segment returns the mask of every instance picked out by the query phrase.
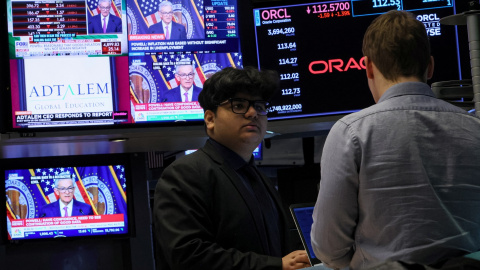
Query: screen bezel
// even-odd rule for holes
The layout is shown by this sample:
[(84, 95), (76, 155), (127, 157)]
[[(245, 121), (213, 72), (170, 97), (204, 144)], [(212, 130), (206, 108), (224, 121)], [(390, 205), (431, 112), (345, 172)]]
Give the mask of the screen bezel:
[[(254, 66), (258, 68), (263, 68), (258, 64), (257, 53), (257, 46), (248, 46), (245, 41), (256, 40), (253, 10), (256, 9), (303, 5), (312, 3), (325, 2), (320, 0), (252, 0), (249, 4), (249, 12), (245, 12), (244, 16), (249, 16), (243, 19), (244, 26), (253, 31), (244, 31), (242, 40), (243, 56), (244, 65)], [(444, 80), (455, 79), (471, 78), (470, 70), (468, 44), (467, 35), (465, 27), (451, 26), (442, 25), (442, 27), (454, 27), (456, 41), (457, 45), (458, 67), (455, 67), (458, 78), (447, 78)], [(309, 114), (291, 115), (287, 117), (277, 117), (269, 118), (269, 122), (274, 123), (289, 123), (292, 125), (297, 125), (297, 123), (306, 121), (315, 122), (332, 122), (331, 118), (339, 119), (353, 112), (362, 110), (358, 109), (351, 112), (320, 113), (314, 114)], [(468, 9), (464, 2), (458, 0), (453, 3), (454, 13), (458, 14)], [(430, 84), (437, 81), (430, 80), (426, 82)], [(365, 76), (365, 81), (368, 79)]]
[[(170, 127), (198, 127), (203, 126), (204, 122), (203, 117), (196, 119), (192, 119), (176, 121), (171, 121), (139, 122), (120, 123), (116, 124), (98, 125), (70, 126), (26, 127), (22, 127), (14, 126), (13, 115), (11, 100), (11, 86), (10, 69), (1, 76), (1, 87), (5, 86), (7, 91), (2, 91), (2, 101), (0, 101), (2, 108), (0, 112), (1, 117), (0, 126), (0, 133), (18, 133), (22, 134), (29, 133), (31, 134), (40, 133), (74, 131), (101, 131), (133, 129), (155, 128)], [(0, 41), (4, 41), (5, 45), (9, 43), (8, 34), (7, 4), (0, 5), (0, 10), (4, 24), (1, 24), (1, 36)], [(9, 68), (9, 55), (8, 50), (3, 52), (4, 56), (4, 65)], [(236, 39), (238, 42), (238, 53), (242, 53), (241, 42), (241, 35), (237, 35)], [(237, 0), (236, 3), (238, 9), (243, 3)], [(127, 0), (122, 1), (126, 10), (127, 4)], [(237, 29), (239, 33), (243, 27), (238, 25)], [(133, 111), (129, 111), (129, 117), (132, 117)], [(241, 19), (237, 19), (237, 24), (241, 24)], [(118, 57), (126, 56), (122, 54)], [(237, 52), (228, 52), (232, 54)], [(114, 58), (118, 56), (110, 56)], [(110, 57), (108, 56), (101, 56), (104, 57)]]
[[(80, 239), (84, 240), (89, 239), (127, 239), (135, 236), (135, 221), (132, 190), (133, 176), (131, 162), (129, 154), (100, 154), (98, 155), (60, 156), (46, 157), (37, 157), (21, 158), (3, 159), (0, 165), (0, 171), (4, 176), (6, 170), (42, 168), (59, 167), (73, 167), (117, 165), (123, 165), (125, 169), (126, 182), (127, 188), (125, 193), (127, 204), (126, 203), (127, 225), (127, 232), (123, 234), (87, 235), (53, 238), (19, 239), (8, 239), (7, 220), (7, 216), (6, 207), (0, 209), (0, 242), (12, 244), (19, 244), (29, 242), (56, 241), (74, 241)], [(0, 190), (0, 195), (6, 196), (6, 192), (5, 187)]]

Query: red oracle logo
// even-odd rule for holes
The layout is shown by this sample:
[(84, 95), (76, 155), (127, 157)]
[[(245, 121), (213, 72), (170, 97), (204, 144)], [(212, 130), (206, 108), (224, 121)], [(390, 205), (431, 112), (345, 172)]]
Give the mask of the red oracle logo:
[(263, 20), (278, 19), (290, 18), (291, 16), (287, 14), (287, 8), (280, 8), (282, 9), (277, 9), (263, 10), (261, 14), (261, 16)]
[(359, 70), (366, 69), (364, 56), (357, 62), (352, 56), (344, 66), (344, 60), (340, 59), (320, 60), (311, 62), (309, 66), (309, 71), (313, 74), (322, 74), (327, 72), (331, 73), (334, 71), (344, 72), (354, 68)]

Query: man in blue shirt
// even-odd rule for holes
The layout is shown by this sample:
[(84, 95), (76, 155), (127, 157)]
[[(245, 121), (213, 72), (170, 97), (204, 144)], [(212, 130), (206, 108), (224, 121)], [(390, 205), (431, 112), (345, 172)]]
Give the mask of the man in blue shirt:
[(325, 142), (321, 160), (321, 174), (320, 189), (313, 216), (314, 220), (311, 233), (312, 245), (316, 255), (327, 267), (338, 268), (364, 269), (388, 260), (425, 264), (439, 263), (449, 258), (480, 250), (480, 119), (457, 107), (436, 98), (426, 82), (432, 76), (434, 63), (424, 25), (411, 14), (403, 11), (390, 11), (374, 20), (365, 33), (363, 44), (368, 84), (377, 104), (341, 119), (333, 126)]

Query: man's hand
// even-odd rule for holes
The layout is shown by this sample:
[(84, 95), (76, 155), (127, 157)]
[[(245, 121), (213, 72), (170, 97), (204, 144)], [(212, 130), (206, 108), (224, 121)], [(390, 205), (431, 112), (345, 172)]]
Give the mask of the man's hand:
[(297, 250), (293, 252), (292, 252), (284, 257), (282, 259), (282, 269), (285, 270), (291, 270), (303, 268), (311, 266), (306, 252), (305, 250)]

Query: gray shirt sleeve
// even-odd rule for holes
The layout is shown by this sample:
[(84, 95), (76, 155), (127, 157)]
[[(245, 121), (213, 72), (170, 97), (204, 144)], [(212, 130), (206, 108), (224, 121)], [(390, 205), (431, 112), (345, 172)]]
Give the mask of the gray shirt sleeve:
[(321, 174), (320, 189), (313, 215), (314, 222), (312, 226), (311, 236), (313, 249), (316, 256), (327, 266), (334, 268), (342, 268), (348, 266), (354, 253), (355, 243), (354, 237), (358, 215), (358, 190), (359, 168), (358, 163), (359, 151), (358, 142), (352, 131), (345, 123), (338, 121), (332, 128), (325, 143), (321, 160)]

